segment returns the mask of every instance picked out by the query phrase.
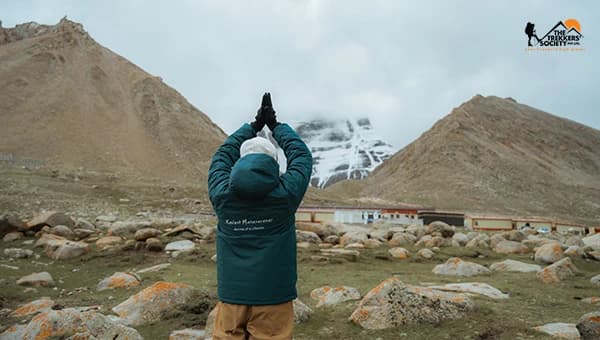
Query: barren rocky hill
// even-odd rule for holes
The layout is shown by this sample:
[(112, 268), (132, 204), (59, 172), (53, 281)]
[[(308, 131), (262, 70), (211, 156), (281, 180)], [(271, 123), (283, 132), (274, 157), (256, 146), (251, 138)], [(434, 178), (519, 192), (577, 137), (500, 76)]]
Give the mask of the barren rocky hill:
[(208, 164), (213, 152), (225, 137), (224, 132), (176, 91), (167, 85), (158, 77), (152, 76), (130, 62), (94, 41), (80, 24), (64, 19), (52, 26), (27, 23), (11, 28), (0, 28), (0, 151), (0, 155), (35, 159), (57, 168), (80, 168), (152, 177), (162, 180), (205, 182)]
[[(339, 195), (371, 197), (422, 204), (439, 208), (475, 212), (554, 217), (597, 224), (600, 220), (600, 131), (547, 113), (517, 102), (510, 98), (486, 97), (477, 95), (454, 110), (421, 136), (378, 167), (367, 180), (354, 183), (341, 182), (332, 186), (329, 190)], [(352, 188), (350, 193), (346, 188)]]

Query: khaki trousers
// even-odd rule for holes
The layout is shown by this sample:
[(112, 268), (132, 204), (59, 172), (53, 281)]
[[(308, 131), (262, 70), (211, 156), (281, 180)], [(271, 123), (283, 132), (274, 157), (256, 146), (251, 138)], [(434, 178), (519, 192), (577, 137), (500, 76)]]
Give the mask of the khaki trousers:
[(276, 305), (263, 305), (259, 306), (239, 305), (231, 304), (220, 302), (217, 305), (213, 335), (213, 340), (236, 339), (247, 339), (254, 340), (273, 339), (277, 340), (292, 339), (294, 321), (293, 302), (291, 301), (285, 303)]

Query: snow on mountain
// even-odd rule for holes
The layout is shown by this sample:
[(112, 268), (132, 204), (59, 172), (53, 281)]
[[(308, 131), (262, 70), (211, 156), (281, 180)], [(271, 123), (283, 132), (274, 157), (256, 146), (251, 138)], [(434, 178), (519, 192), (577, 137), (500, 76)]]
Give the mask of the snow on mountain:
[(325, 119), (318, 119), (294, 124), (295, 129), (311, 149), (313, 156), (313, 171), (310, 185), (322, 188), (344, 179), (363, 179), (373, 170), (385, 160), (393, 155), (395, 150), (391, 145), (379, 139), (374, 131), (368, 118), (342, 119), (337, 120)]

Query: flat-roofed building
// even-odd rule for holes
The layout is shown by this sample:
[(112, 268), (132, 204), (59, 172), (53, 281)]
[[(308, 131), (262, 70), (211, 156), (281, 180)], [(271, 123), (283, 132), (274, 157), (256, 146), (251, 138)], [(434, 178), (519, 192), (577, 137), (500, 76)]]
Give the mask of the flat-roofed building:
[(465, 216), (464, 212), (445, 211), (435, 210), (418, 210), (418, 218), (422, 221), (425, 226), (435, 221), (439, 221), (447, 223), (448, 225), (459, 226), (461, 227), (465, 225)]
[(511, 217), (495, 216), (475, 216), (471, 215), (466, 218), (467, 222), (466, 225), (474, 230), (487, 231), (495, 231), (512, 230), (514, 227), (513, 222)]
[(324, 223), (368, 224), (380, 220), (384, 220), (389, 223), (396, 224), (422, 224), (422, 222), (418, 217), (418, 209), (413, 207), (387, 207), (383, 208), (375, 207), (323, 207), (301, 206), (296, 213), (296, 221), (303, 222)]

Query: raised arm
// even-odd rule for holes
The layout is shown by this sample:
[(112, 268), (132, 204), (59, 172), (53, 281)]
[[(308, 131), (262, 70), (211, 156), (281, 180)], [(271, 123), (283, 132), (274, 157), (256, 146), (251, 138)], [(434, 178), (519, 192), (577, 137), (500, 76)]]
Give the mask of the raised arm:
[(245, 124), (226, 139), (224, 143), (218, 149), (213, 156), (209, 170), (208, 177), (208, 183), (209, 197), (211, 202), (215, 196), (219, 194), (227, 191), (229, 184), (229, 177), (233, 166), (240, 157), (240, 148), (242, 143), (246, 140), (256, 136), (256, 132), (250, 124)]
[(281, 177), (283, 186), (294, 201), (297, 207), (300, 204), (309, 184), (312, 171), (312, 155), (309, 149), (296, 132), (288, 124), (277, 123), (273, 128), (273, 136), (283, 150), (287, 159), (287, 170)]

